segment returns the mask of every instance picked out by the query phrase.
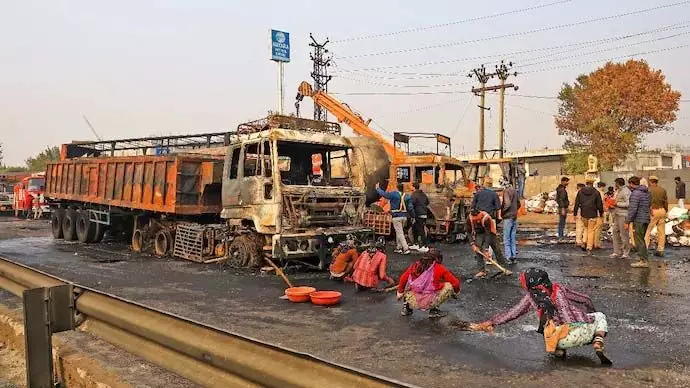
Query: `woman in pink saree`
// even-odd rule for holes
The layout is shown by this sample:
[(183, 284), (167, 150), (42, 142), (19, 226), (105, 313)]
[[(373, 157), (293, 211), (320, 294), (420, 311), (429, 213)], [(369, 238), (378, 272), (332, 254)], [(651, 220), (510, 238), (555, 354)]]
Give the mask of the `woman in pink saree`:
[(401, 314), (405, 316), (411, 315), (414, 310), (429, 311), (429, 318), (437, 318), (446, 315), (438, 308), (441, 304), (458, 293), (460, 288), (460, 280), (442, 264), (443, 257), (439, 250), (433, 248), (418, 261), (409, 266), (400, 278), (397, 295), (398, 300), (404, 299)]

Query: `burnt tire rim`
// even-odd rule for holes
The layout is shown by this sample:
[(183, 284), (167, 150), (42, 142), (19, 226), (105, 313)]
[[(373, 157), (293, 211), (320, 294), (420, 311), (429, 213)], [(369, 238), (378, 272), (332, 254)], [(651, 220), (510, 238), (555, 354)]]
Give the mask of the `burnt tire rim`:
[(139, 231), (138, 229), (133, 232), (132, 236), (132, 240), (131, 247), (132, 245), (132, 250), (136, 252), (140, 252), (142, 251), (143, 243), (143, 234), (140, 229)]
[(156, 235), (154, 243), (154, 247), (156, 255), (160, 256), (164, 256), (168, 253), (170, 245), (170, 241), (166, 232), (164, 231), (159, 231)]

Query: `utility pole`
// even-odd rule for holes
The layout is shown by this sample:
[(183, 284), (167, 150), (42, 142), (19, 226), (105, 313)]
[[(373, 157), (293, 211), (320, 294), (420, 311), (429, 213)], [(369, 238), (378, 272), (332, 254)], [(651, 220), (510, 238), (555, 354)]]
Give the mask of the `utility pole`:
[(484, 111), (491, 109), (485, 107), (485, 98), (486, 84), (489, 79), (493, 77), (493, 74), (487, 74), (485, 66), (481, 64), (481, 67), (473, 69), (468, 75), (469, 78), (476, 77), (480, 84), (480, 88), (472, 88), (473, 93), (480, 96), (480, 103), (478, 106), (480, 109), (479, 136), (479, 155), (480, 159), (484, 158), (485, 149), (484, 139), (485, 135), (484, 134), (485, 130), (484, 128), (485, 118)]
[[(504, 156), (504, 109), (505, 89), (512, 88), (517, 91), (519, 87), (511, 83), (505, 84), (509, 76), (517, 76), (517, 72), (509, 73), (514, 63), (510, 62), (506, 65), (502, 60), (500, 65), (495, 65), (495, 73), (487, 73), (484, 65), (473, 70), (467, 77), (476, 77), (480, 84), (480, 88), (472, 88), (473, 93), (480, 96), (480, 150), (479, 148), (480, 159), (485, 158), (484, 139), (484, 110), (491, 109), (485, 107), (485, 91), (500, 91), (499, 102), (499, 120), (498, 143), (498, 153), (501, 158)], [(501, 84), (492, 86), (486, 86), (488, 80), (494, 77), (499, 78)]]
[[(328, 67), (330, 66), (331, 58), (328, 54), (329, 50), (324, 47), (330, 42), (328, 38), (322, 43), (317, 42), (311, 33), (310, 35), (309, 35), (312, 42), (308, 45), (313, 47), (313, 52), (309, 54), (313, 64), (313, 69), (311, 76), (314, 81), (314, 91), (320, 91), (327, 92), (327, 85), (333, 76), (328, 76)], [(314, 120), (327, 121), (327, 111), (322, 107), (314, 103)]]
[(514, 88), (514, 90), (518, 90), (518, 86), (511, 84), (505, 84), (509, 76), (517, 76), (517, 72), (509, 73), (514, 63), (510, 62), (506, 65), (502, 60), (500, 65), (496, 65), (496, 75), (500, 80), (499, 91), (500, 95), (499, 100), (499, 126), (498, 141), (499, 157), (504, 158), (504, 116), (505, 104), (504, 106), (505, 92), (505, 88)]

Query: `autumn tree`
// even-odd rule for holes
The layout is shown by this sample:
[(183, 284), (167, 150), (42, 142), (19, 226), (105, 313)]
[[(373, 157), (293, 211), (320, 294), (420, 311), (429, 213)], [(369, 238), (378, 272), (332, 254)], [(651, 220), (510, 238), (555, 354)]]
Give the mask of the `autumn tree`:
[(670, 129), (669, 124), (675, 121), (679, 105), (680, 93), (672, 89), (660, 70), (652, 70), (644, 60), (630, 60), (625, 63), (608, 63), (601, 68), (589, 74), (579, 76), (573, 84), (564, 84), (559, 94), (560, 105), (555, 120), (560, 134), (568, 136), (564, 146), (572, 153), (585, 154), (593, 154), (599, 158), (600, 164), (603, 168), (611, 167), (623, 161), (627, 155), (636, 152), (645, 135)]
[(25, 160), (25, 162), (30, 172), (31, 171), (45, 171), (47, 163), (53, 161), (58, 161), (60, 158), (60, 151), (59, 147), (55, 146), (56, 147), (49, 147), (34, 157), (31, 157)]

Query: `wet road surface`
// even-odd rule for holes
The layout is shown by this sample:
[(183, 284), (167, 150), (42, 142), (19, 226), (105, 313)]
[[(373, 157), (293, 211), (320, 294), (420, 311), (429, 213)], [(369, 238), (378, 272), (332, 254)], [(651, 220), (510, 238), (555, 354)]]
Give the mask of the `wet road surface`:
[[(570, 351), (567, 362), (553, 360), (545, 354), (542, 337), (535, 332), (537, 322), (533, 313), (496, 329), (493, 335), (459, 331), (453, 324), (458, 321), (481, 321), (517, 302), (522, 296), (516, 277), (477, 281), (463, 281), (460, 299), (448, 301), (443, 307), (450, 315), (437, 321), (430, 321), (423, 312), (417, 312), (411, 317), (401, 317), (394, 293), (356, 293), (352, 286), (330, 281), (325, 273), (298, 273), (289, 275), (295, 284), (343, 291), (341, 306), (325, 308), (279, 300), (286, 285), (275, 275), (198, 264), (176, 259), (162, 259), (135, 254), (119, 243), (88, 245), (53, 240), (49, 237), (28, 237), (0, 240), (0, 254), (65, 279), (238, 333), (422, 386), (454, 386), (460, 379), (468, 382), (489, 375), (508, 381), (517, 374), (574, 371), (583, 376), (601, 371), (593, 351), (588, 347)], [(627, 260), (607, 258), (610, 250), (599, 251), (595, 257), (585, 257), (571, 245), (523, 245), (515, 271), (533, 266), (546, 268), (554, 280), (591, 295), (597, 309), (608, 316), (610, 333), (607, 342), (607, 352), (614, 362), (614, 369), (649, 367), (667, 368), (687, 365), (690, 357), (690, 249), (671, 249), (663, 260), (654, 260), (651, 269), (631, 269)], [(441, 245), (447, 267), (467, 278), (474, 273), (474, 260), (467, 245)], [(390, 255), (388, 273), (397, 278), (416, 257)]]

